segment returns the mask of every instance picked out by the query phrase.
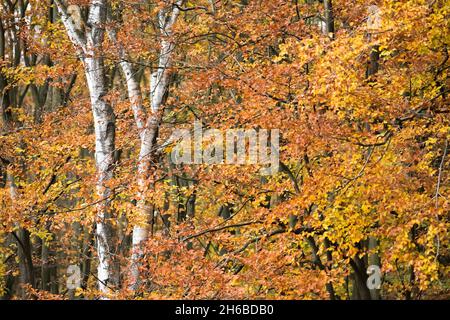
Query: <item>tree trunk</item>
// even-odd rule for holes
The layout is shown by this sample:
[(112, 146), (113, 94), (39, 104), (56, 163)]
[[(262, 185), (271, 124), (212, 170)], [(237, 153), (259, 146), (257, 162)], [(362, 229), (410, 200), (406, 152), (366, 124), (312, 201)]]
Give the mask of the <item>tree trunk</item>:
[(86, 30), (78, 26), (85, 24), (80, 21), (74, 21), (69, 14), (67, 6), (60, 0), (54, 0), (62, 19), (69, 37), (76, 49), (83, 62), (90, 95), (91, 105), (94, 119), (95, 137), (95, 157), (97, 173), (96, 189), (98, 197), (96, 227), (96, 237), (98, 261), (97, 274), (99, 290), (106, 296), (110, 291), (111, 287), (116, 288), (119, 284), (119, 269), (114, 257), (116, 247), (115, 234), (112, 222), (113, 216), (111, 206), (113, 192), (107, 183), (113, 178), (115, 143), (115, 116), (112, 107), (105, 99), (108, 89), (103, 56), (103, 45), (105, 30), (105, 25), (107, 21), (107, 0), (90, 0), (89, 13)]
[(324, 0), (325, 18), (325, 27), (326, 32), (329, 37), (334, 38), (335, 29), (334, 22), (334, 17), (332, 4), (332, 0)]
[(97, 207), (96, 236), (97, 243), (98, 265), (97, 274), (100, 292), (106, 293), (109, 291), (108, 286), (112, 285), (115, 288), (118, 284), (118, 276), (115, 269), (113, 256), (115, 248), (114, 231), (111, 221), (113, 217), (110, 204), (113, 196), (113, 192), (107, 184), (113, 177), (115, 142), (115, 118), (113, 110), (111, 106), (104, 98), (107, 92), (107, 87), (103, 59), (102, 57), (87, 57), (85, 60), (85, 71), (90, 93), (91, 104), (94, 117), (95, 139), (95, 158), (97, 170), (97, 180), (96, 187), (99, 200)]
[[(133, 73), (131, 67), (123, 63), (121, 65), (127, 78), (127, 86), (130, 99), (135, 115), (137, 125), (140, 130), (141, 143), (138, 168), (138, 188), (139, 186), (137, 209), (140, 220), (133, 228), (132, 246), (133, 250), (131, 268), (131, 281), (130, 288), (134, 291), (138, 290), (140, 283), (139, 267), (143, 252), (143, 244), (148, 239), (149, 229), (153, 219), (153, 210), (152, 206), (148, 204), (146, 197), (148, 190), (154, 187), (149, 181), (152, 162), (156, 151), (156, 140), (158, 136), (159, 128), (161, 120), (161, 108), (169, 86), (169, 69), (174, 48), (174, 44), (169, 38), (172, 34), (172, 28), (179, 14), (179, 10), (176, 5), (172, 8), (166, 8), (161, 10), (158, 16), (161, 33), (161, 46), (159, 60), (157, 70), (152, 74), (150, 90), (151, 100), (151, 113), (146, 120), (144, 126), (140, 128), (143, 122), (139, 115), (143, 113), (135, 103), (143, 100), (136, 96), (140, 91), (136, 82), (133, 77), (128, 75)], [(177, 1), (177, 6), (181, 5), (183, 1)]]

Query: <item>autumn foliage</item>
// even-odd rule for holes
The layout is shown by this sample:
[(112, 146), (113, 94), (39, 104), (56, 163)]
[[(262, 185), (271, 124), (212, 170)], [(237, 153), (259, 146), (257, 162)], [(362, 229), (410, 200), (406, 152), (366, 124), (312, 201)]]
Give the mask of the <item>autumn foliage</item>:
[[(449, 246), (450, 206), (449, 28), (450, 2), (443, 0), (324, 1), (292, 0), (98, 1), (105, 4), (105, 14), (99, 27), (88, 24), (94, 1), (1, 0), (0, 17), (0, 297), (7, 299), (92, 299), (100, 297), (128, 299), (443, 299), (449, 298), (450, 250)], [(174, 142), (169, 139), (175, 129), (191, 129), (196, 119), (206, 128), (280, 129), (280, 170), (273, 176), (261, 176), (258, 165), (173, 164), (170, 157)], [(89, 51), (89, 29), (98, 27), (105, 35), (91, 52), (103, 70), (105, 91), (99, 98), (113, 110), (115, 141), (107, 176), (99, 184), (98, 141), (102, 137), (95, 122), (92, 90), (86, 79), (86, 65), (91, 56), (76, 46), (60, 16), (68, 6), (80, 14), (78, 34), (86, 33)], [(117, 277), (100, 290), (97, 269), (99, 264), (98, 221), (111, 228), (108, 241), (109, 272)], [(66, 288), (69, 265), (80, 266), (82, 280), (78, 289)], [(367, 288), (368, 266), (381, 266), (381, 289)], [(153, 133), (151, 155), (142, 155), (145, 127)], [(155, 109), (155, 79), (162, 82), (168, 76), (160, 104)], [(136, 255), (136, 226), (144, 226), (148, 233)], [(141, 95), (130, 96), (129, 78), (136, 79)], [(171, 29), (163, 28), (174, 12), (178, 14)], [(124, 60), (132, 67), (133, 75), (126, 74)], [(165, 55), (170, 56), (169, 63), (160, 64)]]

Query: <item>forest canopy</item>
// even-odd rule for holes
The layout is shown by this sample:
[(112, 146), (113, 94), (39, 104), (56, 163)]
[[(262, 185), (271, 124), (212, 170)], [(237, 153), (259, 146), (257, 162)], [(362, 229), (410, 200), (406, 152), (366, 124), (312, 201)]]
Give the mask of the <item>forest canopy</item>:
[(132, 0), (0, 0), (0, 299), (318, 299), (322, 300), (449, 299), (450, 153), (449, 80), (450, 2), (445, 0)]

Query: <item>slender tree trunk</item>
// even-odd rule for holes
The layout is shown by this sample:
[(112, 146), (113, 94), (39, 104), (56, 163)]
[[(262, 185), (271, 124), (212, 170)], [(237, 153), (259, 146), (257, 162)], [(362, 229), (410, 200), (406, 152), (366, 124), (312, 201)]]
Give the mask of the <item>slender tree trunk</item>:
[[(32, 260), (32, 247), (31, 243), (30, 234), (25, 228), (19, 227), (19, 230), (14, 235), (16, 239), (18, 249), (19, 265), (19, 270), (20, 274), (19, 276), (20, 284), (23, 285), (27, 284), (34, 287), (35, 283), (34, 272), (34, 268)], [(14, 177), (8, 173), (7, 181), (9, 182), (10, 194), (13, 204), (17, 196), (17, 189), (14, 181)], [(20, 287), (20, 294), (22, 298), (26, 298), (26, 293), (24, 289)]]
[(99, 290), (106, 296), (110, 292), (110, 288), (116, 288), (119, 284), (119, 274), (118, 265), (114, 258), (116, 248), (115, 233), (112, 222), (113, 216), (111, 205), (113, 192), (107, 183), (113, 178), (115, 143), (115, 116), (112, 108), (105, 98), (108, 88), (103, 55), (103, 44), (107, 19), (107, 0), (90, 0), (89, 14), (86, 31), (82, 21), (73, 21), (67, 9), (67, 5), (61, 0), (54, 0), (70, 39), (74, 45), (84, 65), (85, 73), (89, 90), (92, 110), (94, 119), (95, 137), (95, 158), (97, 173), (97, 180), (96, 187), (98, 198), (96, 224), (96, 238), (98, 261), (97, 274)]
[[(378, 72), (379, 66), (379, 46), (375, 44), (372, 48), (370, 55), (370, 59), (368, 68), (367, 73), (367, 77), (373, 76)], [(381, 259), (378, 253), (372, 253), (368, 258), (368, 266), (375, 265), (381, 267)], [(378, 239), (371, 236), (368, 240), (368, 251), (375, 250), (378, 246)], [(381, 298), (380, 289), (370, 289), (370, 295), (372, 300), (380, 300)]]
[[(151, 113), (146, 119), (143, 117), (146, 113), (142, 107), (142, 95), (139, 84), (136, 79), (132, 65), (124, 59), (126, 55), (123, 48), (119, 48), (119, 54), (122, 59), (121, 67), (126, 78), (128, 93), (141, 139), (140, 151), (138, 162), (138, 173), (137, 182), (139, 190), (138, 195), (137, 210), (141, 220), (133, 228), (132, 245), (133, 251), (131, 265), (131, 281), (130, 288), (134, 291), (138, 290), (140, 283), (140, 262), (143, 252), (143, 246), (148, 237), (150, 227), (154, 218), (153, 215), (154, 209), (147, 199), (146, 193), (155, 186), (150, 182), (152, 162), (155, 160), (156, 146), (156, 141), (158, 136), (161, 119), (161, 107), (168, 89), (169, 83), (169, 73), (174, 45), (170, 38), (172, 35), (172, 28), (179, 14), (179, 10), (177, 6), (162, 9), (158, 16), (158, 21), (161, 32), (161, 44), (160, 55), (157, 70), (152, 74), (150, 91), (151, 99)], [(176, 5), (180, 6), (184, 1), (177, 1)], [(115, 31), (110, 34), (115, 40)]]
[(115, 142), (115, 118), (113, 110), (111, 106), (104, 98), (107, 92), (107, 87), (103, 59), (98, 57), (87, 57), (85, 60), (85, 71), (90, 93), (91, 104), (94, 117), (95, 137), (95, 158), (97, 170), (97, 194), (100, 201), (97, 207), (96, 236), (97, 243), (98, 265), (97, 274), (100, 291), (106, 293), (110, 284), (114, 287), (118, 285), (118, 276), (114, 271), (115, 269), (113, 255), (115, 250), (114, 231), (111, 221), (113, 218), (110, 205), (113, 191), (106, 185), (113, 177)]
[[(34, 268), (32, 260), (32, 247), (31, 242), (30, 235), (29, 231), (21, 227), (18, 232), (19, 261), (20, 279), (21, 284), (30, 284), (34, 289), (35, 285)], [(21, 288), (21, 296), (26, 298), (26, 291)]]
[(352, 293), (352, 300), (371, 300), (371, 295), (370, 291), (367, 286), (366, 282), (368, 277), (366, 271), (367, 270), (365, 262), (357, 256), (350, 260), (350, 262), (353, 269), (354, 270), (353, 274), (353, 278), (352, 286), (353, 284)]
[(335, 28), (334, 21), (334, 17), (332, 4), (332, 0), (324, 0), (325, 18), (325, 30), (328, 36), (329, 36), (334, 39)]
[(89, 278), (89, 277), (91, 270), (91, 258), (92, 256), (91, 249), (94, 245), (94, 238), (91, 232), (86, 228), (84, 231), (83, 244), (81, 261), (82, 281), (81, 285), (83, 289), (87, 289), (87, 285)]
[(146, 193), (155, 186), (149, 182), (150, 174), (151, 161), (154, 152), (153, 149), (156, 144), (156, 140), (158, 132), (159, 120), (155, 119), (154, 123), (149, 123), (151, 127), (144, 130), (141, 143), (141, 148), (139, 156), (138, 173), (138, 186), (139, 190), (138, 195), (137, 209), (140, 217), (143, 220), (134, 226), (132, 240), (133, 253), (132, 255), (131, 278), (131, 288), (134, 292), (139, 288), (140, 282), (139, 269), (143, 251), (142, 247), (144, 242), (148, 237), (150, 227), (154, 218), (153, 215), (154, 210), (148, 202)]
[(49, 248), (45, 241), (42, 241), (41, 256), (41, 261), (42, 265), (41, 270), (41, 289), (45, 291), (50, 291), (50, 281), (51, 271), (49, 265)]

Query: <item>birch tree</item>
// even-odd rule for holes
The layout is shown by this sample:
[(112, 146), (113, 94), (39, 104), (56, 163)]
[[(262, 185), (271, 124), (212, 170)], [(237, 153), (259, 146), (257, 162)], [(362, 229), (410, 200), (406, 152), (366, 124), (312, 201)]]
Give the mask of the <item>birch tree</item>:
[(181, 7), (184, 1), (180, 0), (175, 3), (171, 3), (159, 11), (157, 21), (159, 48), (159, 57), (155, 71), (151, 74), (150, 95), (151, 109), (149, 113), (142, 106), (143, 99), (140, 84), (135, 75), (135, 68), (125, 48), (117, 42), (117, 28), (111, 28), (109, 32), (110, 38), (118, 45), (119, 64), (125, 77), (129, 99), (134, 116), (140, 139), (140, 148), (137, 171), (138, 199), (137, 206), (139, 223), (134, 226), (132, 239), (131, 280), (130, 288), (135, 292), (139, 287), (140, 280), (139, 269), (139, 261), (142, 257), (142, 247), (149, 234), (149, 226), (154, 216), (154, 209), (146, 198), (146, 192), (155, 186), (149, 184), (152, 162), (154, 161), (157, 148), (156, 142), (162, 117), (162, 107), (170, 82), (170, 70), (175, 43), (172, 41), (173, 27), (179, 15)]
[(94, 120), (95, 136), (95, 156), (97, 171), (97, 183), (96, 187), (98, 197), (96, 227), (96, 240), (98, 260), (97, 274), (99, 290), (104, 294), (110, 292), (109, 288), (117, 286), (119, 281), (118, 275), (113, 256), (115, 241), (114, 229), (111, 220), (113, 216), (110, 204), (113, 193), (107, 182), (113, 178), (115, 139), (115, 116), (111, 105), (105, 99), (107, 88), (102, 44), (104, 40), (107, 6), (107, 0), (91, 0), (88, 9), (89, 13), (86, 25), (80, 22), (79, 8), (72, 6), (68, 7), (63, 1), (55, 0), (57, 7), (68, 35), (76, 49), (79, 57), (83, 64), (89, 91)]

